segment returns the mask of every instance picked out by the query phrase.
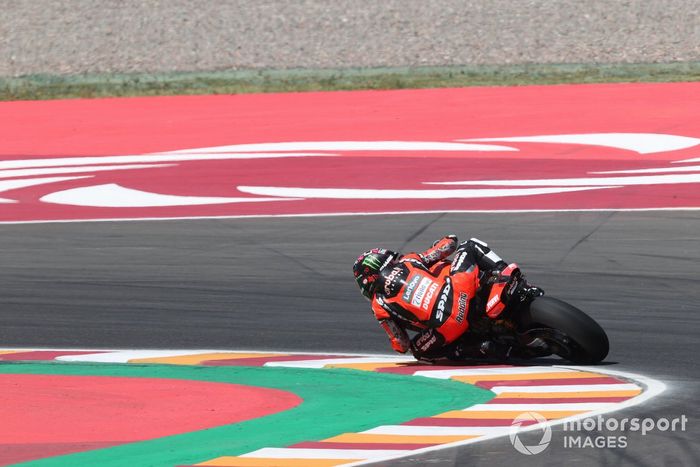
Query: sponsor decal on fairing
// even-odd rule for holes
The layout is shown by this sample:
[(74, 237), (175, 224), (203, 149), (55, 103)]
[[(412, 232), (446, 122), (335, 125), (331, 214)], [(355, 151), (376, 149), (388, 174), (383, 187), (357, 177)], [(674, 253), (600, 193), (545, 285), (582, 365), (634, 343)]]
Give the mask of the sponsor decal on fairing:
[(421, 306), (423, 309), (427, 311), (434, 295), (438, 288), (439, 288), (439, 284), (435, 282), (432, 282), (425, 297)]
[(414, 292), (416, 287), (421, 279), (420, 275), (416, 274), (409, 278), (405, 288), (404, 292), (402, 296), (403, 301), (410, 303)]
[(421, 307), (425, 296), (429, 288), (433, 282), (430, 278), (423, 277), (417, 287), (411, 300), (411, 304), (417, 307)]
[(466, 312), (468, 301), (468, 295), (464, 292), (460, 292), (458, 299), (458, 312), (455, 320), (460, 324), (462, 323)]
[(435, 316), (435, 320), (440, 323), (444, 322), (447, 318), (446, 313), (449, 312), (449, 307), (448, 302), (450, 301), (451, 291), (451, 281), (449, 277), (447, 278), (438, 302), (436, 306)]

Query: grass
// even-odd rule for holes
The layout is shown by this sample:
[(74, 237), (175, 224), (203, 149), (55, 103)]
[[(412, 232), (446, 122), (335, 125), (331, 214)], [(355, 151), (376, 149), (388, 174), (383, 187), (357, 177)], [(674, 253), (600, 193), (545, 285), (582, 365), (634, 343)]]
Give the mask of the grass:
[(434, 67), (398, 68), (378, 68), (259, 70), (199, 72), (183, 72), (152, 74), (68, 75), (31, 75), (13, 78), (0, 78), (0, 100), (37, 100), (67, 98), (210, 94), (227, 94), (378, 89), (429, 88), (479, 86), (507, 86), (551, 84), (635, 82), (677, 82), (700, 81), (700, 62), (682, 63), (628, 64), (574, 64)]

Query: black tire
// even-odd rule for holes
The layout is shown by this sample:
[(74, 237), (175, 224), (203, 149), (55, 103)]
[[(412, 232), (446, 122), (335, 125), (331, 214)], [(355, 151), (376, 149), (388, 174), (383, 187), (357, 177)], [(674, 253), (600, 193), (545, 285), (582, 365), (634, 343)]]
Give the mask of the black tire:
[(524, 330), (543, 328), (549, 328), (554, 329), (566, 335), (572, 342), (566, 346), (566, 351), (561, 356), (575, 363), (582, 364), (593, 364), (601, 362), (609, 353), (609, 342), (606, 333), (598, 323), (579, 309), (563, 301), (549, 297), (538, 297), (532, 301), (528, 307), (519, 311), (519, 322)]

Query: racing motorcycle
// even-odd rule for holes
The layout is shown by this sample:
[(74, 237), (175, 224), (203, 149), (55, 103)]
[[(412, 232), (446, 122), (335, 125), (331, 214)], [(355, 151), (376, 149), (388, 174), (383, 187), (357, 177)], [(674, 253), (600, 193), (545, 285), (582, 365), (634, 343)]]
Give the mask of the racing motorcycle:
[(460, 339), (483, 339), (508, 350), (506, 355), (521, 358), (543, 357), (554, 354), (577, 364), (593, 364), (601, 362), (609, 353), (609, 342), (606, 333), (598, 323), (578, 308), (564, 301), (543, 295), (543, 291), (528, 284), (515, 263), (497, 277), (483, 277), (480, 283), (489, 282), (490, 287), (481, 287), (474, 301), (475, 313), (470, 312), (470, 316), (477, 316), (470, 324), (470, 331)]

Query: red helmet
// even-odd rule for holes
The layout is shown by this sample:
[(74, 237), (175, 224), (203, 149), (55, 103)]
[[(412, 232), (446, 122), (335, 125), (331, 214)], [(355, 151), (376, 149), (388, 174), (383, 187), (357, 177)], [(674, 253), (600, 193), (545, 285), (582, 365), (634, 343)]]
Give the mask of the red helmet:
[(355, 279), (363, 294), (367, 298), (371, 300), (374, 293), (380, 277), (380, 271), (388, 266), (392, 265), (394, 261), (398, 256), (398, 253), (384, 249), (379, 248), (375, 248), (360, 255), (355, 262), (353, 268)]

